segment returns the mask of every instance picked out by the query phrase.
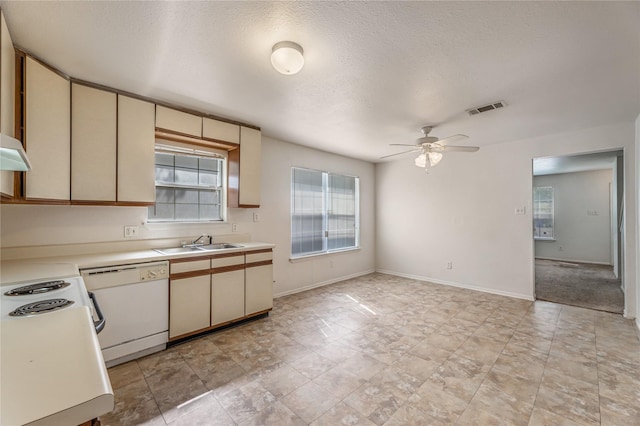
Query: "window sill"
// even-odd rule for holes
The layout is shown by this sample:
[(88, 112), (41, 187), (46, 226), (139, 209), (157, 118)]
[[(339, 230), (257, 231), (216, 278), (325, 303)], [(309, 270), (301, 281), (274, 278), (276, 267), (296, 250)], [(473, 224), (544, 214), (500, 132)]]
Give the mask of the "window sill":
[(542, 242), (546, 241), (550, 242), (554, 242), (557, 240), (554, 238), (548, 238), (538, 237), (534, 237), (534, 240), (537, 241), (542, 241)]
[(335, 255), (336, 254), (340, 254), (357, 251), (360, 251), (360, 247), (355, 247), (351, 248), (318, 253), (294, 257), (291, 257), (289, 260), (290, 263), (295, 263), (307, 261), (312, 260), (319, 257)]

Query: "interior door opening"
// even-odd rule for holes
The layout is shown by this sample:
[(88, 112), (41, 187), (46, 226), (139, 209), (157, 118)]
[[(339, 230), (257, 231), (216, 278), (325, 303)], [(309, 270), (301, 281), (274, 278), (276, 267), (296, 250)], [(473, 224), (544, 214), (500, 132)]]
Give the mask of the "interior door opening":
[(624, 256), (623, 225), (624, 209), (623, 150), (610, 151), (557, 157), (537, 158), (533, 160), (533, 214), (535, 299), (620, 314), (624, 313)]

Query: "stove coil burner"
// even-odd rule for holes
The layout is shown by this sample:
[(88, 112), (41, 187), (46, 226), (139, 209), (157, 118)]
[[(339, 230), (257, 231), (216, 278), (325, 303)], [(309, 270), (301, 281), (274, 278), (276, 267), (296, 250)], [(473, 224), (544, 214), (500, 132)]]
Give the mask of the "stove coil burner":
[(49, 312), (66, 307), (74, 303), (75, 302), (65, 299), (49, 299), (26, 304), (21, 306), (17, 308), (13, 311), (9, 313), (9, 316), (16, 317), (44, 313)]
[(50, 281), (15, 288), (4, 293), (5, 295), (10, 296), (19, 296), (26, 295), (39, 294), (64, 288), (69, 286), (71, 284), (62, 280), (58, 280), (54, 281)]

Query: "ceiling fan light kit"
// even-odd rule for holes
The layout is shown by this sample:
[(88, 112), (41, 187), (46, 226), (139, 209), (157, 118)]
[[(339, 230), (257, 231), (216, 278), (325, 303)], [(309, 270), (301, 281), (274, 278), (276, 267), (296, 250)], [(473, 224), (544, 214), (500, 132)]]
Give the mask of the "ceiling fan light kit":
[(416, 140), (416, 143), (412, 145), (408, 144), (389, 144), (393, 146), (405, 146), (414, 147), (411, 150), (385, 156), (380, 158), (387, 158), (393, 156), (419, 151), (421, 153), (414, 159), (414, 164), (418, 167), (424, 168), (428, 172), (427, 164), (432, 168), (439, 163), (443, 157), (443, 152), (449, 151), (470, 152), (475, 152), (479, 150), (479, 147), (467, 146), (459, 146), (445, 145), (449, 142), (466, 139), (469, 137), (462, 134), (458, 134), (442, 139), (428, 135), (434, 126), (425, 126), (421, 129), (424, 136)]

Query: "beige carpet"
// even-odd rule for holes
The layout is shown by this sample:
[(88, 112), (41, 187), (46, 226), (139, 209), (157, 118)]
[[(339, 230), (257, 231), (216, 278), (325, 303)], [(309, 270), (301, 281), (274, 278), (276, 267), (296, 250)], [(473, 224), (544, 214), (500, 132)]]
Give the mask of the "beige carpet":
[(614, 313), (623, 313), (624, 301), (624, 296), (620, 287), (621, 281), (615, 277), (611, 266), (536, 259), (535, 268), (536, 299)]

